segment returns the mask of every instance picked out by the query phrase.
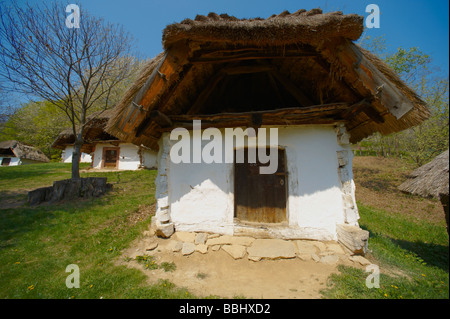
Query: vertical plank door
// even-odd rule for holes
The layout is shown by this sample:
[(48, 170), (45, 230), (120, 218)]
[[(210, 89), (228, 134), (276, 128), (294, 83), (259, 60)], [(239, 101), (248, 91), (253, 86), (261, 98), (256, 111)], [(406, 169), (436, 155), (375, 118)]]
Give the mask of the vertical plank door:
[(118, 168), (119, 154), (119, 148), (105, 148), (107, 147), (103, 148), (103, 163), (102, 167), (107, 167), (112, 168), (110, 167), (117, 168)]
[(248, 149), (244, 149), (244, 163), (236, 163), (236, 159), (234, 164), (235, 194), (235, 217), (242, 221), (266, 223), (279, 223), (287, 220), (286, 214), (287, 190), (287, 180), (285, 152), (283, 149), (272, 149), (272, 151), (278, 151), (278, 168), (275, 174), (260, 174), (259, 170), (260, 166), (266, 166), (269, 164), (261, 164), (258, 159), (256, 163), (248, 163)]

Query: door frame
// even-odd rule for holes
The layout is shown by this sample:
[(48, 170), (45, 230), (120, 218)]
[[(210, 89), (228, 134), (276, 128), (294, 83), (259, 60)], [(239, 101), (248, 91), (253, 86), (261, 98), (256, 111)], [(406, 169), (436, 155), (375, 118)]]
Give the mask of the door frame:
[[(290, 221), (289, 210), (289, 178), (288, 157), (285, 146), (277, 145), (279, 146), (268, 146), (268, 148), (276, 148), (284, 152), (284, 161), (285, 173), (284, 171), (285, 179), (285, 194), (286, 198), (285, 200), (286, 206), (285, 208), (286, 220), (280, 223), (258, 223), (258, 224), (267, 226), (285, 224), (289, 225)], [(232, 170), (233, 192), (233, 210), (232, 214), (234, 223), (245, 224), (255, 224), (255, 222), (251, 222), (243, 220), (241, 220), (237, 217), (236, 204), (237, 204), (236, 197), (236, 189), (237, 185), (236, 180), (236, 166), (235, 159), (236, 161), (235, 155), (237, 149), (248, 148), (247, 146), (243, 147), (235, 147), (233, 151), (233, 165)]]
[(106, 151), (116, 150), (117, 151), (116, 162), (115, 168), (118, 169), (119, 165), (120, 153), (120, 147), (103, 147), (102, 154), (101, 168), (105, 168), (105, 159)]

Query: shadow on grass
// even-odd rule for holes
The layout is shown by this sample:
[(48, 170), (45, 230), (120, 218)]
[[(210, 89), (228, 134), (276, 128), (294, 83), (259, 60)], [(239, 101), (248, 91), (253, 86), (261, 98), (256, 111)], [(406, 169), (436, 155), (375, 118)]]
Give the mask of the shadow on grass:
[(388, 240), (393, 244), (404, 250), (406, 250), (412, 253), (421, 259), (429, 265), (434, 266), (443, 270), (447, 272), (449, 271), (449, 247), (444, 245), (437, 244), (431, 243), (427, 243), (420, 241), (410, 241), (397, 239), (387, 236), (381, 234), (376, 232), (371, 231), (366, 225), (360, 225), (361, 228), (369, 232), (369, 249), (370, 247), (370, 240), (379, 238), (383, 240)]
[(97, 205), (101, 205), (101, 201), (105, 196), (101, 197), (87, 198), (80, 198), (73, 200), (66, 200), (51, 204), (47, 203), (43, 203), (39, 205), (33, 206), (26, 204), (18, 208), (4, 209), (0, 206), (0, 250), (10, 247), (15, 246), (15, 242), (23, 237), (28, 233), (43, 233), (48, 232), (52, 227), (62, 227), (53, 221), (61, 214), (78, 214), (82, 215), (94, 209)]
[(55, 217), (51, 210), (44, 209), (40, 208), (24, 208), (16, 209), (0, 210), (0, 249), (4, 249), (16, 245), (14, 243), (30, 231), (44, 231), (50, 227), (47, 222)]
[(447, 246), (430, 243), (426, 243), (419, 241), (414, 242), (389, 238), (393, 242), (399, 246), (403, 249), (413, 252), (416, 255), (429, 265), (437, 267), (447, 272), (449, 271), (449, 247)]

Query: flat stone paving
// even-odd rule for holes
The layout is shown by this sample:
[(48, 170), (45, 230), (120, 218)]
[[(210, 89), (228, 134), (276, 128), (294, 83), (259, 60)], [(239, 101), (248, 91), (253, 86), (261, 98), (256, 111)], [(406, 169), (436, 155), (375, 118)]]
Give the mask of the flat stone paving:
[[(245, 236), (236, 236), (213, 234), (201, 232), (175, 232), (169, 239), (165, 239), (165, 248), (173, 252), (188, 256), (196, 252), (202, 254), (212, 253), (222, 250), (229, 254), (232, 258), (237, 259), (247, 258), (252, 261), (256, 262), (265, 259), (269, 260), (297, 258), (306, 261), (314, 260), (313, 261), (330, 265), (336, 264), (340, 261), (348, 261), (362, 265), (371, 264), (367, 259), (361, 256), (352, 256), (343, 246), (336, 242), (324, 242), (308, 240), (261, 239)], [(149, 231), (145, 234), (148, 238), (145, 244), (145, 250), (148, 252), (153, 250), (159, 246), (154, 244), (157, 239), (153, 231)]]

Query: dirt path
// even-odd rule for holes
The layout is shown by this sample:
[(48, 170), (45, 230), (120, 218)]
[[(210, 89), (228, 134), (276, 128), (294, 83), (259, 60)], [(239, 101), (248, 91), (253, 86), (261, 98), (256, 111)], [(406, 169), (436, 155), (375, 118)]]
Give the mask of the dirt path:
[[(250, 298), (259, 298), (314, 299), (321, 298), (320, 290), (326, 288), (327, 278), (333, 273), (338, 273), (337, 264), (344, 264), (356, 267), (363, 267), (343, 257), (338, 263), (330, 265), (312, 260), (305, 261), (298, 258), (285, 259), (252, 261), (245, 257), (241, 259), (235, 259), (222, 249), (215, 251), (210, 250), (205, 255), (197, 251), (188, 256), (184, 256), (179, 252), (172, 252), (170, 240), (157, 238), (158, 247), (149, 253), (145, 248), (149, 241), (144, 238), (136, 242), (123, 252), (123, 257), (128, 256), (128, 261), (124, 258), (120, 258), (119, 264), (138, 269), (142, 271), (147, 275), (149, 284), (153, 284), (162, 279), (167, 279), (179, 287), (185, 287), (196, 296), (205, 297), (213, 295), (225, 298), (241, 297)], [(153, 255), (156, 263), (173, 262), (176, 266), (176, 271), (166, 272), (162, 269), (149, 270), (134, 260), (136, 255)]]

